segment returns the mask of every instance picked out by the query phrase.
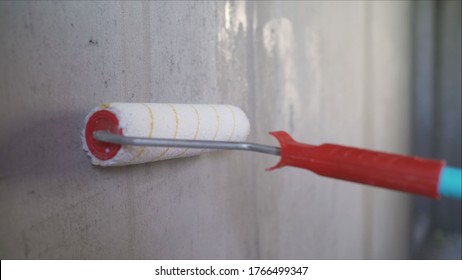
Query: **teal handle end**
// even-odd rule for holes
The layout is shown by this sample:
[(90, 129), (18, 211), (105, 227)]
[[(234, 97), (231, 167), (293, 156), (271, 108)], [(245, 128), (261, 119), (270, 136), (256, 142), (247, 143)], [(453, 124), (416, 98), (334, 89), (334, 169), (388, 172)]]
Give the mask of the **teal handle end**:
[(459, 168), (445, 166), (442, 170), (440, 177), (438, 189), (440, 196), (458, 199), (462, 199), (462, 170)]

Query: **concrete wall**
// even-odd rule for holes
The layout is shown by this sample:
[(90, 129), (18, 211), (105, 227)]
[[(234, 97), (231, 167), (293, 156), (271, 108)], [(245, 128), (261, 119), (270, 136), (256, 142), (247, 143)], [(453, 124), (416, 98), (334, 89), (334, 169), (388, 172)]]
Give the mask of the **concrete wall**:
[(192, 158), (119, 168), (100, 168), (92, 166), (82, 150), (80, 136), (84, 117), (93, 106), (106, 102), (229, 103), (240, 107), (248, 114), (252, 127), (250, 141), (271, 144), (277, 143), (266, 133), (273, 130), (286, 130), (299, 140), (315, 144), (330, 142), (404, 153), (408, 151), (411, 85), (410, 51), (412, 6), (409, 2), (225, 2), (39, 2), (0, 3), (0, 159), (0, 258), (354, 258), (404, 258), (408, 257), (409, 208), (407, 195), (319, 177), (304, 170), (287, 168), (271, 172), (263, 170), (277, 162), (276, 157), (240, 152), (216, 152)]

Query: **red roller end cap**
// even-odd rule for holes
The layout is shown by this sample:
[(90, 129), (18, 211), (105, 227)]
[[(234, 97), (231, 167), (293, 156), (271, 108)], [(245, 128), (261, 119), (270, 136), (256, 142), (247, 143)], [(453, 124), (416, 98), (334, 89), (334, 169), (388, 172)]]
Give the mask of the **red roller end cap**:
[(85, 133), (85, 137), (87, 145), (91, 153), (97, 158), (101, 160), (108, 160), (114, 157), (121, 148), (121, 144), (116, 144), (101, 142), (93, 138), (93, 132), (98, 131), (105, 131), (116, 134), (122, 135), (122, 130), (119, 126), (119, 122), (116, 116), (111, 112), (107, 110), (101, 110), (94, 113), (89, 119), (86, 125)]

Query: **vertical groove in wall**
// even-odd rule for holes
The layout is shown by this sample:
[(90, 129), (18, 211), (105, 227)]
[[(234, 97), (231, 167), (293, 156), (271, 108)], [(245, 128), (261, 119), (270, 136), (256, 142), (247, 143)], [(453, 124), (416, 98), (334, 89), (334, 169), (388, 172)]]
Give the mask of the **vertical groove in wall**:
[(442, 33), (441, 23), (442, 17), (442, 8), (445, 3), (441, 1), (435, 1), (434, 7), (435, 13), (435, 18), (433, 22), (434, 36), (434, 42), (438, 42), (434, 44), (433, 53), (433, 68), (434, 66), (433, 79), (431, 100), (432, 102), (431, 113), (433, 117), (431, 125), (432, 125), (432, 130), (434, 137), (431, 142), (431, 156), (435, 157), (440, 154), (440, 149), (439, 149), (441, 141), (440, 137), (441, 131), (439, 124), (440, 120), (441, 113), (439, 109), (441, 100), (435, 96), (440, 88), (441, 82), (441, 43), (440, 43), (443, 38)]
[[(371, 5), (374, 3), (366, 2), (364, 4), (365, 11), (364, 16), (364, 45), (364, 64), (363, 66), (365, 75), (364, 76), (364, 88), (363, 92), (364, 96), (363, 110), (364, 122), (364, 142), (366, 147), (371, 148), (374, 142), (373, 127), (374, 120), (373, 119), (374, 115), (373, 111), (373, 101), (371, 97), (373, 88), (373, 79), (374, 73), (372, 73), (374, 60), (373, 60), (371, 36), (372, 29), (371, 31), (372, 10)], [(373, 195), (372, 190), (364, 187), (363, 194), (363, 201), (364, 223), (363, 234), (364, 238), (363, 249), (363, 259), (370, 259), (372, 256), (372, 243), (373, 225), (372, 221), (373, 215), (373, 202), (372, 204)]]
[(143, 33), (144, 60), (148, 62), (144, 64), (146, 68), (144, 72), (147, 95), (153, 97), (152, 84), (152, 72), (151, 49), (151, 38), (150, 15), (150, 1), (146, 2), (142, 2), (142, 20), (144, 35)]
[(413, 120), (412, 124), (413, 130), (413, 153), (420, 156), (431, 157), (435, 152), (431, 152), (432, 146), (432, 139), (427, 135), (433, 135), (434, 123), (434, 98), (435, 86), (433, 79), (435, 56), (434, 37), (435, 23), (433, 11), (434, 11), (434, 2), (416, 2), (414, 5), (414, 22), (413, 27), (414, 31), (413, 46), (414, 44), (413, 65)]
[[(249, 108), (247, 112), (252, 130), (257, 126), (255, 114), (256, 109), (255, 66), (255, 49), (254, 42), (255, 38), (254, 29), (254, 3), (250, 1), (246, 3), (247, 38), (246, 47), (247, 52), (246, 56), (247, 64), (247, 85), (248, 95), (247, 107)], [(254, 220), (256, 221), (255, 240), (256, 252), (255, 258), (259, 259), (261, 258), (259, 233), (258, 212), (256, 206), (253, 209)], [(256, 177), (252, 176), (252, 185), (254, 200), (254, 205), (257, 205), (257, 186)], [(251, 170), (250, 174), (256, 174), (256, 157), (252, 157)]]
[[(126, 8), (127, 3), (123, 2), (121, 2), (120, 4), (119, 2), (122, 22), (123, 30), (120, 35), (122, 35), (120, 39), (122, 44), (122, 61), (123, 61), (122, 65), (123, 69), (127, 69), (128, 64), (127, 61), (129, 57), (129, 55), (127, 52), (127, 36), (128, 30), (130, 27), (129, 21), (127, 18), (127, 6)], [(124, 71), (121, 74), (121, 79), (123, 92), (127, 93), (127, 83), (128, 75), (126, 75)], [(129, 14), (128, 17), (130, 16)], [(108, 101), (103, 101), (106, 102)]]
[[(433, 81), (430, 95), (430, 105), (427, 109), (430, 113), (432, 117), (430, 125), (430, 134), (426, 135), (429, 139), (429, 156), (433, 158), (441, 157), (440, 151), (441, 135), (441, 130), (439, 125), (440, 121), (441, 112), (439, 109), (441, 100), (436, 96), (441, 84), (441, 42), (442, 38), (441, 21), (442, 9), (444, 4), (440, 1), (434, 1), (434, 18), (432, 27), (434, 31), (433, 42), (434, 42), (432, 52), (432, 65), (434, 70), (431, 77), (428, 79)], [(425, 238), (428, 239), (432, 229), (435, 227), (435, 222), (437, 218), (437, 207), (433, 202), (429, 208), (431, 212), (429, 213), (430, 221), (430, 230), (426, 234)]]
[[(412, 99), (412, 129), (411, 140), (412, 154), (424, 157), (434, 157), (434, 141), (430, 135), (434, 135), (434, 98), (435, 86), (434, 82), (435, 60), (435, 17), (434, 13), (435, 9), (435, 2), (431, 1), (424, 2), (420, 1), (414, 3), (413, 26), (413, 52)], [(431, 203), (427, 198), (417, 197), (413, 197), (412, 226), (410, 237), (411, 251), (415, 258), (431, 226)]]

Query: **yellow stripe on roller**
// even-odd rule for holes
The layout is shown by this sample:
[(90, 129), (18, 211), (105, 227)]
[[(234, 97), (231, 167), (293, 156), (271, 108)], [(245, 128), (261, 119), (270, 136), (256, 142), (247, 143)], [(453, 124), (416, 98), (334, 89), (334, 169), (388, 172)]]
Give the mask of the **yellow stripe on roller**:
[[(179, 119), (178, 114), (176, 109), (172, 104), (168, 104), (171, 108), (175, 116), (175, 126), (176, 124), (174, 135), (173, 134), (173, 139), (176, 139), (178, 133), (179, 123)], [(167, 147), (160, 155), (153, 160), (151, 161), (156, 161), (160, 159), (169, 151), (170, 147)]]
[(111, 104), (112, 103), (104, 103), (99, 105), (100, 109), (105, 110), (109, 108)]
[(212, 105), (210, 105), (215, 112), (216, 113), (217, 121), (217, 128), (214, 136), (212, 140), (215, 140), (218, 134), (218, 133), (220, 126), (220, 118), (218, 112), (214, 106)]
[[(154, 129), (154, 118), (153, 113), (151, 109), (147, 104), (143, 103), (142, 103), (146, 108), (148, 110), (150, 118), (150, 128), (148, 136), (148, 138), (152, 138), (153, 133)], [(145, 147), (141, 147), (141, 148), (137, 154), (132, 158), (132, 162), (139, 158), (141, 156), (145, 149)]]
[(193, 105), (190, 106), (194, 109), (197, 119), (197, 125), (194, 137), (194, 140), (196, 140), (198, 135), (200, 124), (200, 119), (198, 111)]
[(228, 108), (231, 112), (233, 119), (233, 128), (230, 136), (228, 140), (229, 141), (231, 141), (232, 137), (233, 138), (235, 131), (236, 124), (235, 115), (233, 110), (231, 106), (227, 106)]
[[(196, 140), (198, 135), (199, 130), (200, 122), (199, 114), (196, 108), (192, 105), (190, 105), (193, 109), (195, 112), (197, 120), (196, 128), (194, 136), (194, 138), (192, 139)], [(177, 155), (176, 156), (176, 157), (180, 157), (184, 154), (190, 149), (188, 148), (186, 148), (186, 149)]]

